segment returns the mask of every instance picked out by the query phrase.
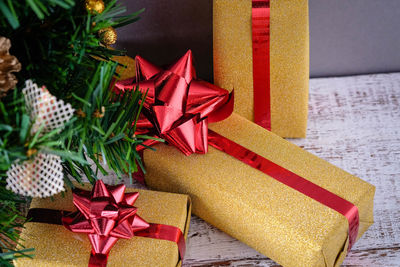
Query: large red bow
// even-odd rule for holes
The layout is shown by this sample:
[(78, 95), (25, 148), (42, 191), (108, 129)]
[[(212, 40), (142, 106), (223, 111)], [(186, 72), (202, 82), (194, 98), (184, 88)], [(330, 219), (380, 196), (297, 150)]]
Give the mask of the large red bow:
[[(162, 138), (176, 147), (186, 155), (194, 153), (206, 153), (208, 149), (208, 122), (216, 122), (226, 118), (233, 112), (233, 95), (226, 90), (206, 82), (197, 79), (193, 62), (192, 52), (189, 50), (186, 54), (168, 68), (164, 70), (156, 66), (139, 56), (135, 57), (136, 65), (136, 77), (122, 81), (117, 82), (114, 89), (118, 92), (127, 90), (131, 90), (138, 86), (140, 90), (148, 93), (144, 105), (143, 117), (137, 122), (138, 132), (141, 133), (153, 134)], [(145, 144), (150, 145), (155, 142), (149, 139)]]
[(81, 233), (87, 233), (92, 247), (92, 252), (88, 266), (105, 266), (108, 254), (113, 246), (119, 238), (129, 239), (135, 235), (135, 232), (149, 228), (149, 224), (136, 214), (137, 208), (133, 206), (139, 195), (139, 192), (131, 193), (125, 193), (125, 185), (110, 186), (106, 185), (100, 180), (96, 182), (92, 191), (76, 190), (73, 194), (73, 204), (77, 207), (78, 211), (67, 214), (62, 219), (63, 225), (72, 232)]

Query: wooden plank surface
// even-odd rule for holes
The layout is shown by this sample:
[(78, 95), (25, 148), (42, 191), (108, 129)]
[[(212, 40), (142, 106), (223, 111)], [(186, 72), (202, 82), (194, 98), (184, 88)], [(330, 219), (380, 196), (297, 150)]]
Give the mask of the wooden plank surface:
[[(310, 96), (308, 134), (307, 139), (289, 140), (310, 152), (375, 185), (376, 193), (374, 210), (375, 214), (375, 223), (356, 244), (344, 262), (344, 266), (400, 266), (400, 73), (334, 78), (326, 78), (312, 79), (310, 83)], [(242, 243), (227, 235), (195, 216), (192, 216), (188, 241), (187, 254), (184, 263), (184, 267), (193, 266), (279, 266), (271, 260)]]
[[(400, 73), (335, 78), (327, 78), (311, 79), (310, 84), (310, 93), (308, 135), (306, 139), (289, 140), (310, 152), (375, 185), (376, 189), (375, 206), (375, 223), (358, 242), (344, 262), (344, 266), (400, 266)], [(277, 266), (277, 264), (247, 246), (223, 233), (196, 217), (192, 216), (188, 249), (185, 266)]]

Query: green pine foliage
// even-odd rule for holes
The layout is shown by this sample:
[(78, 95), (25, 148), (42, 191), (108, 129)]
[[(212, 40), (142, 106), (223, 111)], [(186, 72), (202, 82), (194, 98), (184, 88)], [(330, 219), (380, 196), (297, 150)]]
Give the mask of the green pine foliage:
[(34, 248), (24, 248), (18, 250), (14, 249), (19, 239), (19, 229), (23, 228), (24, 217), (20, 215), (20, 211), (15, 207), (18, 205), (23, 205), (25, 201), (15, 195), (11, 192), (5, 189), (4, 180), (0, 180), (0, 249), (0, 266), (12, 266), (11, 260), (21, 257), (32, 257)]
[[(108, 27), (116, 28), (131, 23), (138, 19), (138, 15), (142, 10), (136, 13), (128, 15), (122, 15), (127, 11), (124, 7), (117, 4), (117, 0), (107, 1), (105, 9), (101, 14), (93, 15), (86, 11), (83, 0), (20, 0), (16, 1), (8, 1), (9, 7), (9, 13), (2, 8), (3, 14), (15, 14), (15, 16), (0, 16), (0, 35), (10, 38), (12, 45), (11, 52), (16, 56), (24, 68), (17, 76), (21, 80), (31, 77), (39, 84), (45, 84), (53, 94), (64, 99), (69, 96), (71, 91), (81, 91), (85, 81), (94, 70), (100, 58), (108, 61), (114, 55), (123, 55), (122, 51), (113, 50), (99, 44), (98, 30)], [(16, 30), (8, 24), (19, 26)], [(19, 23), (10, 24), (13, 20)], [(4, 1), (0, 0), (0, 7)]]
[[(116, 55), (124, 55), (123, 51), (111, 49), (101, 44), (98, 30), (108, 27), (117, 28), (136, 21), (141, 11), (127, 15), (124, 7), (118, 4), (117, 0), (105, 1), (105, 10), (100, 14), (92, 14), (86, 10), (84, 0), (0, 0), (0, 35), (10, 39), (12, 46), (10, 53), (18, 58), (22, 65), (22, 71), (15, 74), (19, 82), (16, 89), (9, 91), (8, 95), (0, 100), (0, 266), (11, 266), (11, 260), (25, 256), (33, 256), (30, 248), (15, 251), (15, 246), (18, 242), (18, 232), (23, 226), (24, 219), (18, 208), (25, 199), (15, 195), (6, 189), (6, 173), (13, 163), (32, 159), (38, 152), (51, 153), (60, 156), (63, 160), (66, 185), (73, 187), (73, 181), (82, 182), (82, 176), (87, 177), (89, 181), (94, 182), (100, 173), (107, 174), (106, 166), (120, 177), (125, 173), (131, 174), (141, 168), (141, 160), (136, 150), (136, 146), (140, 145), (147, 136), (135, 136), (136, 127), (135, 123), (140, 113), (144, 96), (138, 89), (122, 95), (115, 95), (111, 89), (115, 80), (118, 63), (111, 59)], [(40, 86), (45, 85), (50, 93), (72, 105), (77, 113), (62, 130), (54, 130), (43, 135), (36, 134), (32, 136), (29, 131), (32, 124), (26, 110), (22, 90), (27, 79), (31, 79)], [(98, 168), (91, 167), (89, 161), (94, 163)], [(28, 150), (35, 151), (31, 156)]]

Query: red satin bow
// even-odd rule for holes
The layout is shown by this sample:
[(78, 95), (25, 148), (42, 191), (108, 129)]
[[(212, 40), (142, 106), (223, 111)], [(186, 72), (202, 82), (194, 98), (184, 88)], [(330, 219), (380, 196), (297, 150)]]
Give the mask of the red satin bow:
[(99, 179), (91, 192), (82, 190), (78, 190), (73, 193), (73, 204), (77, 207), (78, 211), (67, 214), (62, 219), (63, 225), (72, 232), (81, 233), (87, 233), (92, 247), (92, 251), (88, 266), (105, 266), (108, 254), (113, 246), (119, 238), (129, 239), (135, 235), (135, 232), (148, 228), (151, 225), (136, 214), (137, 208), (133, 206), (139, 195), (139, 192), (131, 193), (125, 193), (125, 185), (107, 186)]
[[(197, 79), (193, 62), (192, 52), (189, 50), (186, 54), (168, 68), (164, 70), (156, 66), (139, 56), (135, 57), (136, 65), (136, 77), (122, 81), (117, 82), (115, 86), (115, 91), (119, 92), (127, 90), (131, 90), (137, 86), (143, 92), (147, 91), (147, 97), (144, 104), (143, 116), (137, 123), (138, 133), (142, 133), (153, 134), (165, 140), (176, 147), (186, 155), (194, 153), (206, 153), (208, 149), (208, 122), (215, 122), (220, 121), (228, 117), (233, 112), (233, 95), (226, 90), (206, 82)], [(154, 144), (153, 140), (148, 140), (143, 144), (148, 145)]]

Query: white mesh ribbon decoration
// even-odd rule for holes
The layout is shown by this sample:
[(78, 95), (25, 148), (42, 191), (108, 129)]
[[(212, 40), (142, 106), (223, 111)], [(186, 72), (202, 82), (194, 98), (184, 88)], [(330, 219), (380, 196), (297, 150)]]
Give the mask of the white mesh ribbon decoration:
[[(7, 188), (17, 194), (33, 197), (48, 197), (58, 193), (64, 190), (63, 173), (60, 156), (44, 153), (39, 151), (39, 153), (31, 159), (23, 162), (14, 162), (7, 172)], [(26, 80), (26, 86), (23, 90), (26, 106), (29, 113), (32, 125), (31, 130), (31, 135), (35, 134), (41, 127), (40, 136), (55, 129), (62, 129), (67, 121), (73, 116), (74, 110), (70, 104), (65, 104), (63, 100), (58, 100), (52, 95), (48, 91), (44, 86), (40, 88), (30, 80)]]
[(42, 153), (38, 153), (33, 159), (22, 162), (22, 164), (14, 163), (7, 173), (7, 188), (17, 194), (33, 197), (49, 197), (64, 190), (63, 174), (60, 156)]
[(44, 128), (41, 132), (42, 135), (53, 130), (58, 128), (61, 130), (64, 126), (67, 121), (73, 116), (74, 110), (70, 104), (65, 104), (63, 100), (57, 100), (55, 96), (51, 95), (47, 89), (44, 86), (40, 88), (30, 80), (26, 80), (26, 86), (23, 90), (23, 92), (27, 109), (30, 114), (30, 118), (33, 123), (31, 130), (31, 134), (36, 133), (43, 124)]

